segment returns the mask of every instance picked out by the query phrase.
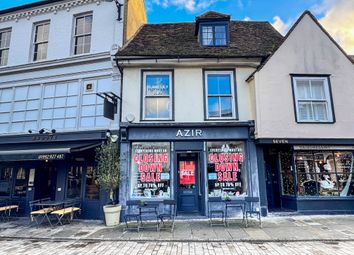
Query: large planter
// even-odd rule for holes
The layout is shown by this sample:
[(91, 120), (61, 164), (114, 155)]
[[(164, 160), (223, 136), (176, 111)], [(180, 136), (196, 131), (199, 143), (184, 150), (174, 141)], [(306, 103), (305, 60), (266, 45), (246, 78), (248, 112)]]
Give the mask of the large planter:
[(106, 226), (108, 226), (110, 227), (119, 225), (120, 220), (121, 206), (122, 205), (107, 205), (103, 207), (103, 208), (105, 216), (105, 220)]

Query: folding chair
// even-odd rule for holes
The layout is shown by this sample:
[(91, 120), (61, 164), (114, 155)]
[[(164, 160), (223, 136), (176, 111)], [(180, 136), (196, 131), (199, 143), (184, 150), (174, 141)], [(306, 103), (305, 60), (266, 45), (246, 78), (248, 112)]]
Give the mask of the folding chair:
[[(175, 224), (175, 219), (176, 215), (177, 205), (175, 200), (163, 200), (163, 211), (162, 213), (158, 215), (158, 217), (161, 222), (161, 224), (159, 224), (159, 230), (164, 229), (171, 229), (171, 232), (173, 232)], [(167, 209), (166, 211), (166, 207), (168, 207)]]
[(52, 211), (51, 214), (52, 215), (56, 216), (57, 220), (58, 220), (57, 225), (64, 225), (62, 224), (66, 221), (69, 225), (72, 222), (76, 214), (81, 212), (81, 200), (73, 199), (75, 200), (68, 200), (64, 202), (64, 208)]
[[(138, 200), (128, 200), (126, 203), (126, 208), (125, 212), (124, 219), (126, 225), (126, 229), (129, 230), (134, 230), (136, 229), (139, 233), (140, 228), (141, 218), (141, 216), (139, 212), (140, 201)], [(130, 223), (133, 221), (136, 221), (136, 226), (135, 228), (133, 224), (133, 228)]]
[(249, 218), (253, 218), (253, 215), (256, 215), (258, 220), (259, 220), (260, 226), (262, 229), (262, 225), (261, 214), (260, 210), (256, 210), (254, 207), (254, 203), (259, 203), (260, 200), (259, 197), (245, 197), (246, 207), (246, 213), (245, 211), (246, 217), (246, 227), (248, 227), (248, 215), (251, 217)]
[[(208, 210), (209, 220), (210, 226), (217, 225), (221, 225), (226, 226), (225, 209), (225, 205), (221, 198), (222, 197), (210, 197), (208, 201)], [(214, 219), (219, 219), (220, 217), (220, 220), (216, 220)]]

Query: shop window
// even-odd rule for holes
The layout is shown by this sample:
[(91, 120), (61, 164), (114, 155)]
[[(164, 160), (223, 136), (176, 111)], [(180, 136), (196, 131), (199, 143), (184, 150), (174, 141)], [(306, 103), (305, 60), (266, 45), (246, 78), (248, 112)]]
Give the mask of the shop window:
[(11, 189), (12, 175), (13, 168), (5, 167), (7, 168), (4, 168), (0, 169), (0, 196), (10, 196)]
[(205, 71), (206, 97), (206, 108), (207, 119), (220, 119), (234, 118), (236, 117), (235, 102), (235, 90), (233, 72), (231, 71)]
[(0, 66), (6, 66), (8, 63), (8, 59), (10, 47), (11, 33), (11, 29), (8, 29), (0, 31)]
[(26, 172), (25, 168), (18, 168), (16, 174), (15, 184), (14, 191), (14, 196), (19, 197), (24, 197), (26, 196), (27, 186), (27, 170)]
[(353, 156), (352, 152), (338, 151), (309, 151), (305, 152), (295, 152), (295, 163), (297, 172), (298, 188), (298, 192), (300, 196), (347, 196), (354, 195), (353, 170)]
[(81, 196), (82, 177), (83, 171), (83, 167), (81, 166), (71, 166), (68, 173), (67, 182), (67, 198), (80, 198)]
[(86, 190), (85, 195), (86, 199), (91, 200), (99, 200), (100, 196), (99, 197), (100, 189), (100, 188), (96, 181), (97, 179), (97, 173), (96, 168), (95, 168), (92, 166), (88, 166), (86, 172)]
[(170, 143), (164, 142), (151, 142), (147, 143), (143, 142), (139, 142), (135, 143), (132, 143), (131, 174), (131, 198), (147, 199), (154, 198), (162, 199), (171, 197), (171, 189), (170, 185), (171, 181)]
[(143, 118), (146, 120), (168, 120), (172, 119), (172, 72), (144, 72), (143, 77)]
[(245, 196), (247, 192), (247, 181), (246, 164), (245, 147), (244, 142), (207, 142), (208, 163), (207, 167), (208, 175), (208, 183), (209, 197), (230, 197)]
[(295, 182), (292, 165), (292, 152), (290, 151), (281, 151), (279, 153), (280, 167), (281, 181), (282, 195), (288, 195), (292, 196), (295, 195)]
[(297, 122), (322, 122), (326, 123), (330, 122), (334, 122), (331, 98), (330, 94), (329, 81), (329, 77), (293, 77), (294, 96), (296, 109), (296, 114)]

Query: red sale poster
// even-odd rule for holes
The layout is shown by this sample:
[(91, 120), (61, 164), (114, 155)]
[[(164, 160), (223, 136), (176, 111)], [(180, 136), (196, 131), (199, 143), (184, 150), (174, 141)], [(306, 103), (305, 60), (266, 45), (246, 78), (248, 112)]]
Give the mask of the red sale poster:
[(180, 180), (180, 184), (185, 185), (194, 185), (195, 183), (195, 174), (196, 166), (194, 161), (181, 161), (179, 162)]

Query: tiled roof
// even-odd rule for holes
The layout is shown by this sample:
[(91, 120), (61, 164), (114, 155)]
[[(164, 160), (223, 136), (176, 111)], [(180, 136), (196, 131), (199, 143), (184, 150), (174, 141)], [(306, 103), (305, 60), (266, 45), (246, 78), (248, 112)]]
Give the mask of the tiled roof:
[(230, 15), (228, 15), (221, 13), (213, 11), (209, 11), (201, 15), (196, 17), (197, 20), (204, 19), (230, 19)]
[(182, 58), (195, 57), (218, 57), (222, 58), (233, 57), (264, 57), (270, 55), (280, 44), (283, 38), (272, 26), (269, 22), (239, 21), (230, 21), (230, 43), (228, 46), (210, 47), (203, 47), (198, 43), (198, 38), (195, 34), (195, 23), (150, 24), (144, 25), (138, 32), (117, 54), (118, 58), (122, 58), (130, 56), (135, 57), (159, 57), (163, 58), (170, 57)]

